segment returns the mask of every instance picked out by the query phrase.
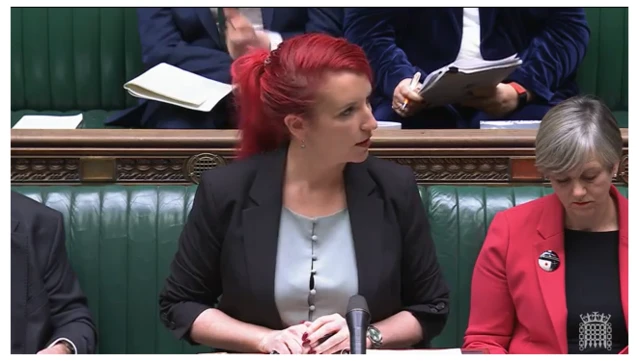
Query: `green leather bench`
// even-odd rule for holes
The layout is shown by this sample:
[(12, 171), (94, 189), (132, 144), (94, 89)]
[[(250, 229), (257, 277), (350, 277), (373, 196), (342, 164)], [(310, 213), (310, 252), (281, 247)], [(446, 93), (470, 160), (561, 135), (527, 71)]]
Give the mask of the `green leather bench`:
[[(103, 122), (108, 114), (135, 104), (135, 100), (124, 91), (123, 84), (140, 73), (142, 68), (140, 48), (135, 8), (11, 8), (11, 123), (12, 127), (24, 114), (73, 114), (80, 111), (85, 112), (84, 128), (104, 128)], [(588, 51), (578, 75), (578, 81), (582, 92), (601, 96), (615, 113), (622, 127), (628, 127), (628, 8), (586, 8), (587, 14), (592, 33)]]
[(628, 8), (586, 8), (587, 17), (591, 31), (591, 36), (587, 53), (578, 73), (578, 82), (581, 92), (587, 94), (594, 94), (602, 98), (614, 113), (620, 127), (628, 128), (628, 45), (629, 41), (628, 30)]
[[(158, 312), (158, 295), (177, 246), (177, 241), (193, 201), (195, 186), (50, 186), (44, 187), (15, 186), (11, 188), (64, 213), (68, 250), (72, 264), (78, 275), (99, 329), (99, 353), (184, 353), (207, 352), (207, 348), (190, 346), (174, 339), (170, 332), (161, 325)], [(452, 291), (451, 312), (447, 325), (443, 332), (433, 343), (433, 348), (460, 347), (469, 314), (470, 283), (473, 267), (488, 227), (496, 212), (550, 193), (550, 187), (536, 186), (507, 187), (455, 186), (419, 187), (441, 264)], [(622, 187), (621, 192), (627, 197), (627, 187)]]
[(25, 114), (71, 114), (84, 113), (82, 128), (104, 128), (104, 119), (113, 112), (135, 105), (136, 99), (130, 96), (123, 88), (124, 83), (140, 74), (142, 67), (140, 46), (135, 8), (11, 8), (11, 127)]

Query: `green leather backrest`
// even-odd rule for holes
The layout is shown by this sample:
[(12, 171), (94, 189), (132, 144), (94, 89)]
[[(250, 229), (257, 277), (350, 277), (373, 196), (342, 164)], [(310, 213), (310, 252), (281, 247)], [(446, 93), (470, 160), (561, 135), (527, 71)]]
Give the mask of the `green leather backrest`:
[[(437, 248), (439, 261), (451, 290), (451, 312), (446, 326), (441, 335), (434, 340), (433, 347), (439, 348), (460, 347), (467, 325), (469, 314), (470, 286), (474, 266), (488, 228), (497, 212), (504, 210), (551, 193), (551, 188), (542, 186), (516, 186), (512, 187), (500, 186), (487, 187), (477, 186), (432, 186), (420, 188), (421, 195), (431, 228), (431, 233)], [(620, 192), (627, 197), (628, 191), (627, 187), (619, 187)]]
[[(134, 104), (135, 100), (122, 89), (123, 84), (140, 73), (142, 66), (135, 8), (11, 8), (11, 110), (49, 110), (60, 111), (97, 109), (108, 110), (118, 110)], [(586, 57), (579, 71), (578, 81), (581, 91), (602, 97), (614, 111), (626, 111), (628, 106), (628, 8), (585, 8), (591, 30), (591, 39)]]
[(593, 94), (603, 99), (612, 111), (628, 111), (628, 8), (585, 8), (587, 18), (591, 32), (591, 36), (586, 56), (579, 70), (578, 77), (579, 88), (582, 93)]
[(101, 186), (37, 187), (17, 186), (12, 188), (64, 214), (68, 250), (72, 265), (89, 300), (89, 307), (98, 326), (99, 340), (98, 353), (193, 353), (209, 349), (190, 346), (184, 342), (180, 342), (159, 322), (158, 295), (167, 275), (169, 265), (177, 248), (177, 241), (192, 203), (195, 187), (171, 186), (154, 187), (150, 186)]
[(123, 89), (123, 84), (137, 75), (142, 68), (136, 8), (11, 8), (11, 110), (56, 110), (60, 111), (100, 109), (105, 110), (117, 110), (135, 104), (135, 100)]
[[(203, 347), (194, 347), (176, 340), (160, 322), (158, 311), (158, 296), (177, 246), (177, 241), (193, 201), (196, 186), (49, 186), (45, 187), (13, 186), (13, 190), (20, 192), (64, 214), (68, 250), (72, 264), (78, 276), (99, 330), (99, 353), (193, 353), (210, 350)], [(460, 347), (469, 315), (470, 282), (474, 265), (488, 227), (497, 212), (539, 197), (550, 192), (550, 188), (539, 186), (508, 187), (504, 186), (485, 187), (467, 186), (421, 186), (420, 191), (444, 275), (451, 288), (451, 313), (443, 333), (433, 341), (433, 347)], [(620, 187), (620, 191), (627, 197), (627, 187)]]

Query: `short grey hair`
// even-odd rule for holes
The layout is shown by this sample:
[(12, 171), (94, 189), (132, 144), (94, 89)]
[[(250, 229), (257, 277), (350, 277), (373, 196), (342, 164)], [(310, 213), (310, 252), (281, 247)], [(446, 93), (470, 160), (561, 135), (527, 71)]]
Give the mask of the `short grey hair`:
[(552, 174), (556, 175), (572, 171), (583, 165), (595, 156), (610, 173), (616, 164), (620, 162), (623, 150), (623, 142), (620, 129), (616, 120), (609, 108), (600, 100), (592, 96), (580, 95), (566, 100), (551, 108), (543, 118), (538, 130), (535, 144), (536, 150), (536, 168), (545, 175)]

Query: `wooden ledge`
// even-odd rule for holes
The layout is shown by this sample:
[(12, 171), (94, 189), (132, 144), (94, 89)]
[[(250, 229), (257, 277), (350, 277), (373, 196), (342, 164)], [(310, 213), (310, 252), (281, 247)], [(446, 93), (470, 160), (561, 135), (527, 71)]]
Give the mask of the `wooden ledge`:
[[(87, 147), (116, 148), (121, 147), (152, 148), (178, 145), (182, 148), (225, 147), (234, 147), (238, 139), (238, 131), (232, 130), (167, 130), (145, 129), (88, 129), (66, 130), (45, 130), (17, 129), (11, 131), (11, 147)], [(383, 147), (437, 147), (441, 148), (464, 147), (530, 147), (534, 145), (536, 130), (376, 130), (372, 139), (372, 148)], [(626, 144), (627, 132), (624, 128), (623, 135)]]
[[(80, 129), (76, 130), (11, 130), (11, 177), (13, 184), (71, 184), (94, 183), (149, 184), (184, 184), (197, 183), (202, 172), (234, 161), (239, 132), (232, 130), (165, 130)], [(418, 183), (429, 184), (438, 183), (475, 184), (541, 183), (545, 181), (535, 168), (535, 130), (426, 130), (376, 130), (372, 139), (371, 154), (409, 166), (413, 169)], [(622, 129), (625, 151), (618, 182), (628, 183), (628, 129)]]

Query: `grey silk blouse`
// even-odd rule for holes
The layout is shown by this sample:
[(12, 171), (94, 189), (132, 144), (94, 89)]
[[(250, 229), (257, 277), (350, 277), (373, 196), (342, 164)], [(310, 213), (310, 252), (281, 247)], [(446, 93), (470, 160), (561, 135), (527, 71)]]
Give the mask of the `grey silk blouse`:
[(283, 323), (287, 326), (298, 324), (305, 320), (312, 321), (322, 316), (338, 313), (344, 316), (349, 298), (358, 292), (358, 275), (348, 209), (323, 217), (309, 218), (283, 207), (280, 221), (276, 265), (274, 295), (277, 308)]

